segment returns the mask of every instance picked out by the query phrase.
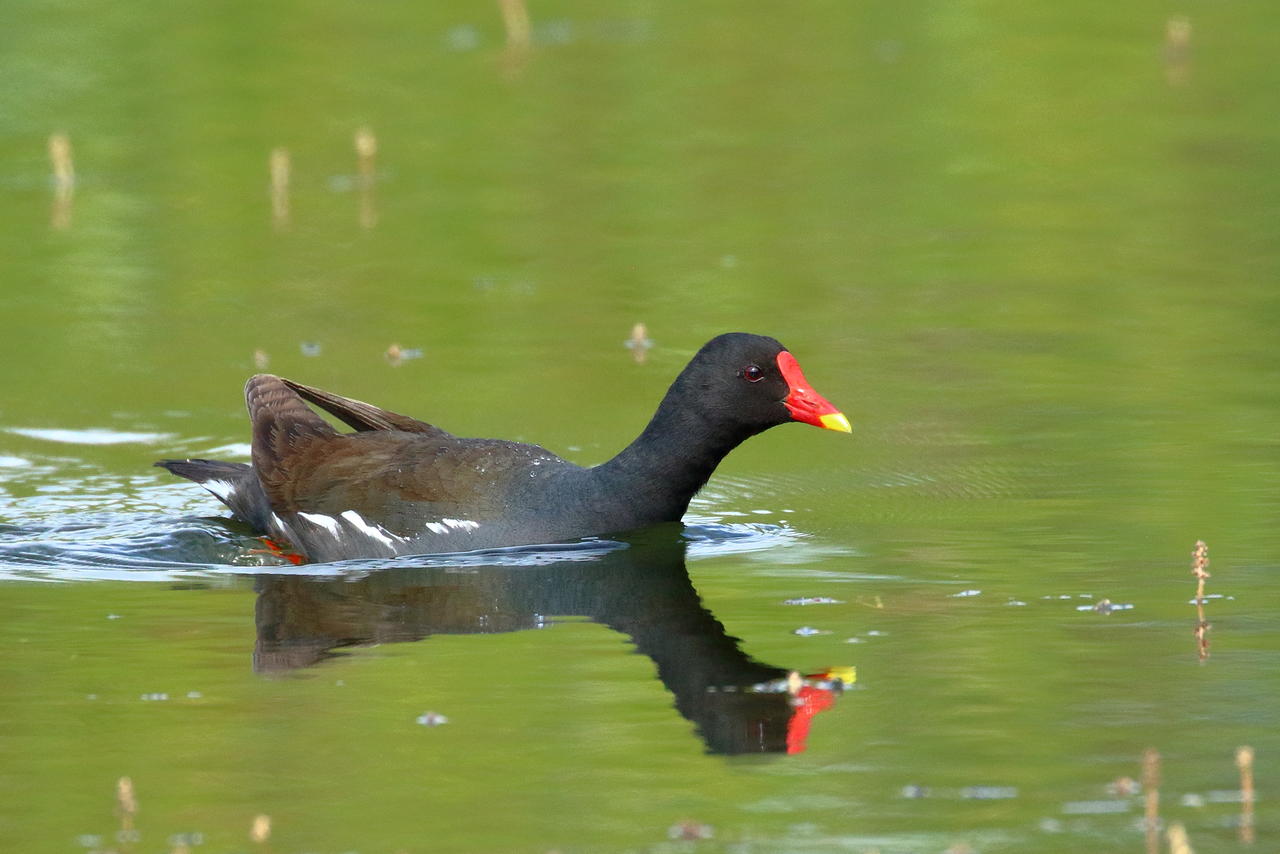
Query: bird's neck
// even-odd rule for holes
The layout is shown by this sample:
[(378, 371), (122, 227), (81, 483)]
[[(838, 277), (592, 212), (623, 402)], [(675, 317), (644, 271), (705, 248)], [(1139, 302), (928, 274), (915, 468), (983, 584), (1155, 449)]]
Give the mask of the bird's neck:
[(693, 497), (708, 480), (721, 460), (751, 434), (720, 424), (694, 408), (676, 401), (678, 382), (667, 394), (650, 422), (637, 438), (614, 458), (593, 470), (607, 496), (627, 505), (627, 512), (635, 516), (637, 524), (680, 520)]

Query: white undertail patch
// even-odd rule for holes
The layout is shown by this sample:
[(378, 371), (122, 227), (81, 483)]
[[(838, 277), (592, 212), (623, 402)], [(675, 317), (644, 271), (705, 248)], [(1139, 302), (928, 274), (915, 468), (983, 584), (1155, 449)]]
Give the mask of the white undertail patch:
[(236, 492), (236, 485), (228, 481), (216, 480), (210, 480), (200, 483), (203, 487), (221, 500), (226, 501)]

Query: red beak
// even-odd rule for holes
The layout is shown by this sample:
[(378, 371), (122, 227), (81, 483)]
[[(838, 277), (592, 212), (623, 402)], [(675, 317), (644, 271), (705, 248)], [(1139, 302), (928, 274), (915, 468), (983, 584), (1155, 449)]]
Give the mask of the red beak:
[(794, 356), (787, 351), (783, 351), (777, 355), (777, 363), (782, 376), (789, 386), (789, 393), (783, 402), (794, 420), (823, 428), (846, 432), (851, 432), (851, 427), (847, 418), (834, 406), (809, 386)]

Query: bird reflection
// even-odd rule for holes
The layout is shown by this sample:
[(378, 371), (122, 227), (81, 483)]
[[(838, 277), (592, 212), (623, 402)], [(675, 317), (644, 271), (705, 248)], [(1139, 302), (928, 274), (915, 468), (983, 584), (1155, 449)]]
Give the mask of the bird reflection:
[(438, 566), (379, 569), (360, 579), (324, 579), (288, 574), (262, 575), (257, 580), (255, 671), (267, 673), (306, 667), (332, 657), (340, 647), (422, 640), (432, 635), (510, 632), (541, 627), (547, 615), (587, 618), (629, 636), (637, 651), (652, 659), (680, 714), (694, 723), (710, 753), (801, 752), (814, 715), (831, 705), (844, 682), (803, 680), (796, 673), (751, 659), (701, 602), (685, 567), (685, 545), (676, 526), (662, 526), (620, 548), (534, 566), (495, 565), (465, 568)]

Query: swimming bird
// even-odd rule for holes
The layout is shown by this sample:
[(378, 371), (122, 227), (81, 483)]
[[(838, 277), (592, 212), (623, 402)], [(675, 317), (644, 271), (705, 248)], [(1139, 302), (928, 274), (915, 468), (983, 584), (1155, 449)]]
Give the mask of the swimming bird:
[[(844, 432), (852, 430), (846, 417), (810, 387), (793, 355), (772, 337), (727, 332), (704, 345), (675, 379), (643, 432), (611, 460), (589, 468), (576, 465), (539, 446), (496, 439), (458, 437), (432, 424), (270, 374), (255, 375), (246, 383), (245, 396), (252, 428), (251, 464), (196, 459), (162, 460), (155, 464), (203, 486), (261, 534), (312, 561), (392, 557), (555, 542), (626, 531), (661, 522), (678, 521), (723, 457), (747, 438), (780, 424), (798, 422)], [(356, 431), (341, 433), (307, 405), (323, 409)]]

